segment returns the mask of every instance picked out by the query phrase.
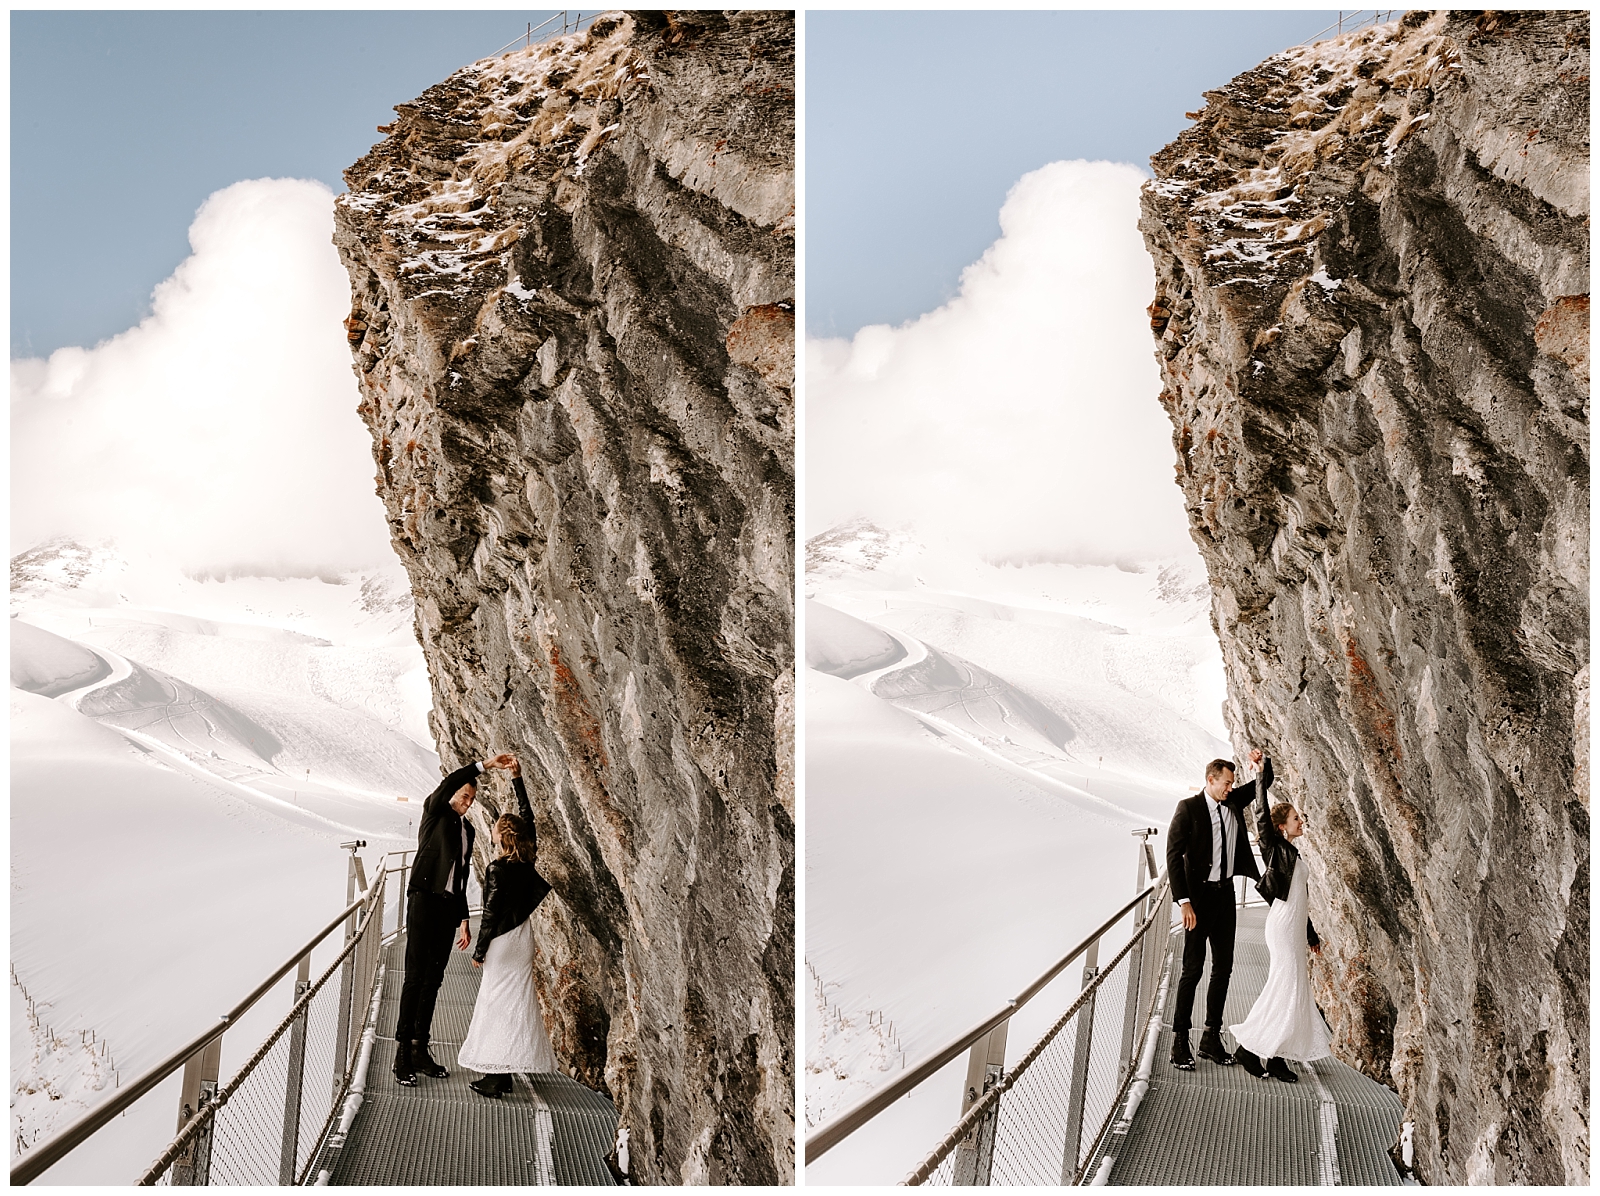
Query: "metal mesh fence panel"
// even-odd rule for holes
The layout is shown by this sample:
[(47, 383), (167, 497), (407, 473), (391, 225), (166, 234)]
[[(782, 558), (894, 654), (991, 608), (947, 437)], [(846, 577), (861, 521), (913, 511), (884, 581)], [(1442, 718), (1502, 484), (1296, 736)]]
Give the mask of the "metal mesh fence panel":
[(991, 1184), (1071, 1184), (1083, 1155), (1120, 1088), (1119, 1052), (1129, 969), (1126, 955), (1121, 965), (1103, 979), (1079, 1014), (1047, 1044), (1000, 1101)]
[(1164, 885), (1151, 903), (1152, 914), (1106, 964), (1091, 973), (1069, 1007), (984, 1097), (972, 1106), (951, 1133), (906, 1182), (940, 1185), (1061, 1185), (1082, 1182), (1092, 1155), (1140, 1063), (1161, 972), (1170, 943), (1170, 913)]
[[(306, 1056), (295, 1173), (298, 1178), (305, 1172), (325, 1135), (330, 1116), (336, 1112), (335, 1092), (343, 1086), (344, 1075), (335, 1070), (335, 1060), (339, 1007), (338, 992), (330, 985), (313, 1005), (307, 1027)], [(363, 1004), (360, 1015), (366, 1012)]]
[(282, 1143), (281, 1128), (288, 1075), (290, 1039), (287, 1034), (278, 1040), (215, 1116), (208, 1183), (217, 1186), (278, 1184)]
[(316, 975), (297, 985), (295, 1007), (180, 1134), (139, 1182), (146, 1184), (234, 1186), (271, 1186), (301, 1183), (344, 1096), (368, 1014), (380, 956), (384, 886), (380, 878), (362, 914), (358, 932)]

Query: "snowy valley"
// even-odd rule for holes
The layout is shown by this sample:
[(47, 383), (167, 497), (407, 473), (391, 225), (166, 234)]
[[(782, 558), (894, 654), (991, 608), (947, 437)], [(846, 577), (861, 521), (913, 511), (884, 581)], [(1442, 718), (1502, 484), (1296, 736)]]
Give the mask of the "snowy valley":
[[(47, 1137), (209, 1025), (344, 907), (347, 857), (338, 844), (362, 838), (369, 877), (383, 853), (413, 846), (417, 805), (438, 779), (427, 720), (431, 696), (412, 628), (411, 598), (398, 565), (338, 576), (198, 578), (116, 545), (57, 539), (13, 558), (11, 601), (11, 1097), (13, 1152)], [(175, 1120), (174, 1077), (51, 1171), (44, 1182), (129, 1182), (169, 1139)], [(245, 1028), (224, 1040), (224, 1075), (284, 1012), (270, 995), (260, 1006), (261, 1033)]]
[[(1226, 753), (1222, 670), (1199, 556), (1118, 567), (1054, 563), (996, 564), (857, 519), (833, 528), (807, 542), (806, 677), (806, 1129), (807, 1133), (991, 1013), (1134, 894), (1138, 827), (1157, 827), (1157, 855), (1176, 800), (1195, 790), (1205, 760)], [(807, 1169), (808, 1182), (898, 1182), (956, 1119), (962, 1058)], [(1042, 999), (1015, 1020), (1010, 1038), (1017, 1055), (1058, 1011)]]

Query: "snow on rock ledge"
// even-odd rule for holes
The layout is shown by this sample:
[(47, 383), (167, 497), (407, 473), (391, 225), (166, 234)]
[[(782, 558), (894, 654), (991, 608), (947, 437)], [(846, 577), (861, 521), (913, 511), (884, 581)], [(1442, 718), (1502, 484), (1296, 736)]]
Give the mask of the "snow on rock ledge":
[(1416, 1128), (1418, 1171), (1428, 1183), (1587, 1183), (1589, 1023), (1588, 594), (1588, 15), (1580, 12), (1423, 14), (1275, 56), (1211, 94), (1196, 123), (1154, 159), (1140, 222), (1158, 271), (1151, 316), (1192, 532), (1209, 568), (1237, 747), (1260, 745), (1276, 756), (1284, 796), (1307, 810), (1314, 916), (1329, 945), (1315, 971), (1341, 1056), (1399, 1089)]
[[(541, 989), (558, 1055), (582, 1082), (610, 1091), (631, 1134), (633, 1169), (648, 1183), (785, 1183), (793, 1181), (793, 17), (791, 12), (606, 13), (588, 31), (470, 65), (397, 110), (388, 138), (345, 173), (351, 190), (337, 202), (336, 241), (353, 283), (348, 330), (394, 545), (409, 572), (434, 693), (433, 729), (447, 765), (511, 747), (520, 751), (539, 829), (539, 864), (558, 894), (537, 913)], [(482, 831), (507, 795), (491, 787), (477, 816)]]

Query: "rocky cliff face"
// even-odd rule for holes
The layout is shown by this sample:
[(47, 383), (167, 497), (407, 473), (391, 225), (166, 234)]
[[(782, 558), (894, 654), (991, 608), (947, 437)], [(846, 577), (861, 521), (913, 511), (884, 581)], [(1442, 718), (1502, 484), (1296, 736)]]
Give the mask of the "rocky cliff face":
[[(556, 1052), (582, 1081), (611, 1092), (630, 1131), (633, 1172), (645, 1182), (791, 1183), (793, 1174), (793, 14), (787, 12), (606, 14), (587, 32), (473, 64), (398, 109), (387, 139), (345, 173), (350, 191), (338, 201), (336, 241), (353, 283), (349, 334), (394, 545), (409, 572), (435, 697), (434, 730), (447, 766), (506, 748), (520, 753), (536, 814), (540, 867), (556, 890), (536, 916), (540, 989)], [(509, 795), (491, 789), (480, 804), (480, 831)]]
[(1236, 741), (1274, 754), (1286, 797), (1306, 811), (1314, 918), (1330, 944), (1315, 970), (1341, 1055), (1399, 1090), (1415, 1125), (1418, 1172), (1429, 1182), (1588, 1182), (1589, 946), (1588, 671), (1588, 15), (1568, 13), (1423, 14), (1274, 57), (1209, 95), (1193, 126), (1154, 159), (1140, 223), (1158, 270), (1152, 317), (1192, 533), (1210, 569)]

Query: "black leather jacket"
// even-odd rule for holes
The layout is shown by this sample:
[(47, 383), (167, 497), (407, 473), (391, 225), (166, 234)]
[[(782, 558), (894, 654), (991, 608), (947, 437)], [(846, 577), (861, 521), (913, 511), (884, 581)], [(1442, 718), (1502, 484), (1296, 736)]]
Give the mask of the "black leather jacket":
[[(1258, 841), (1264, 864), (1263, 874), (1256, 887), (1261, 896), (1269, 902), (1286, 899), (1298, 859), (1298, 851), (1271, 821), (1267, 789), (1263, 786), (1259, 791), (1256, 804)], [(1310, 946), (1319, 946), (1320, 940), (1309, 917), (1307, 923), (1307, 941)]]
[[(490, 943), (496, 936), (516, 930), (532, 913), (552, 888), (537, 871), (534, 863), (497, 858), (487, 866), (483, 884), (483, 910), (473, 959), (481, 963), (485, 959)], [(516, 811), (525, 821), (536, 841), (533, 817), (522, 778), (514, 777), (512, 783), (517, 805)]]

